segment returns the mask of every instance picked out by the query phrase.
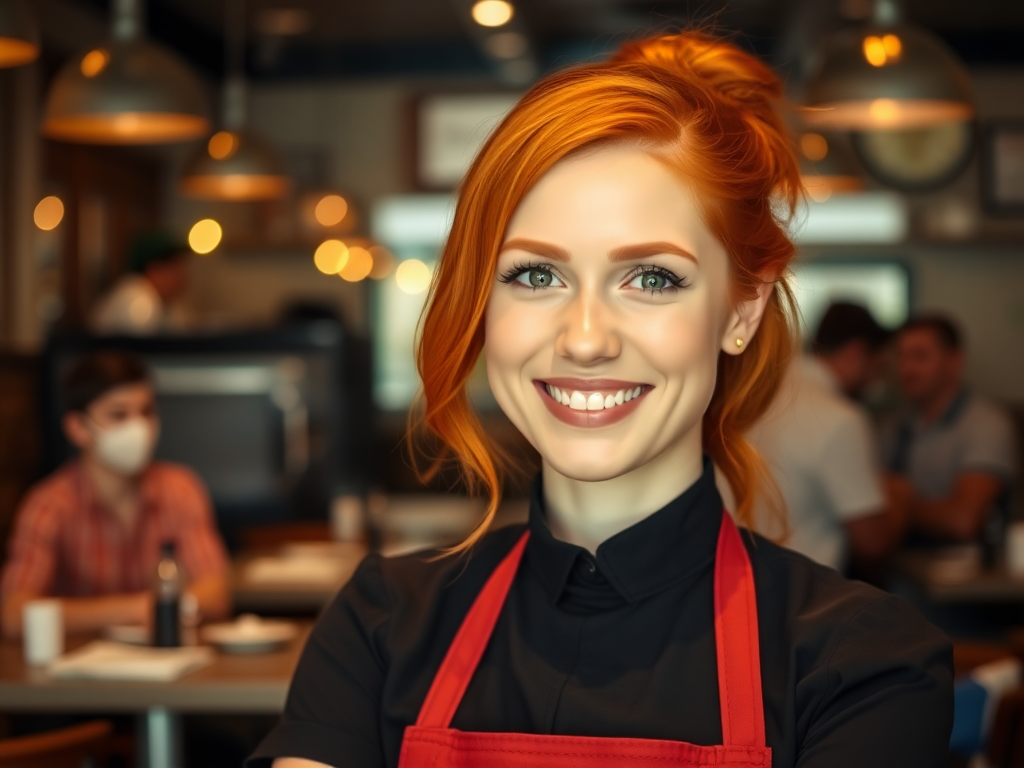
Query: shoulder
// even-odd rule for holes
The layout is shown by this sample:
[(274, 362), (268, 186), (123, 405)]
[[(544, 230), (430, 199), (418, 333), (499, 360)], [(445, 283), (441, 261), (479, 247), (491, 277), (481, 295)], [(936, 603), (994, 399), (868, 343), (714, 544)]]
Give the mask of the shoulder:
[(804, 650), (820, 664), (830, 664), (844, 644), (864, 644), (865, 654), (872, 647), (892, 657), (903, 655), (905, 661), (915, 658), (924, 664), (935, 653), (951, 652), (948, 638), (922, 617), (918, 611), (900, 598), (861, 582), (847, 579), (834, 570), (754, 534), (747, 540), (760, 602), (766, 616), (780, 614), (794, 640), (804, 644)]
[(157, 485), (185, 490), (196, 490), (205, 492), (205, 487), (199, 475), (192, 468), (176, 463), (160, 461), (152, 464), (147, 470), (146, 480)]
[(894, 687), (912, 680), (925, 681), (939, 692), (951, 686), (952, 647), (949, 639), (903, 599), (861, 582), (847, 579), (834, 570), (755, 535), (747, 539), (758, 593), (759, 611), (766, 621), (773, 616), (784, 629), (792, 658), (797, 659), (797, 680), (806, 682), (816, 699), (838, 695), (838, 689), (854, 685), (855, 680), (874, 680)]
[(58, 515), (72, 512), (81, 505), (81, 468), (76, 460), (66, 464), (48, 476), (31, 486), (25, 494), (21, 504), (21, 515)]
[(973, 431), (982, 431), (994, 429), (1012, 429), (1012, 418), (1007, 410), (994, 402), (979, 396), (971, 396), (959, 420), (961, 425)]

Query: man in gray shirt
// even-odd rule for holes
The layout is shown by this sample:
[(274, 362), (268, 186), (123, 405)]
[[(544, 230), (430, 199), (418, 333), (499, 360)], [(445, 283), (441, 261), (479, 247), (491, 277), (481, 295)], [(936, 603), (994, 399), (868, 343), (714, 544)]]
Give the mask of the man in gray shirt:
[(964, 355), (960, 332), (951, 320), (939, 314), (917, 315), (903, 326), (897, 340), (899, 381), (911, 409), (886, 427), (882, 436), (883, 460), (895, 483), (903, 483), (910, 495), (909, 510), (911, 530), (918, 541), (945, 542), (980, 541), (994, 547), (1000, 543), (1009, 508), (1009, 499), (1016, 464), (1013, 426), (1010, 417), (1000, 408), (969, 391), (963, 383)]

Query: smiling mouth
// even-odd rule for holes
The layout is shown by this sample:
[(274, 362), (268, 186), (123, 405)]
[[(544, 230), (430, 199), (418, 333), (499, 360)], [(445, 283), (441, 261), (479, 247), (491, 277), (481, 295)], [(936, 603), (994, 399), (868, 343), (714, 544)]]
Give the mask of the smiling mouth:
[(609, 426), (623, 420), (637, 409), (646, 396), (654, 387), (648, 384), (607, 379), (552, 378), (547, 380), (534, 380), (534, 384), (542, 401), (550, 413), (558, 420), (570, 426), (584, 428), (597, 428)]
[(613, 409), (641, 396), (645, 389), (644, 385), (626, 386), (615, 391), (601, 390), (582, 390), (559, 387), (549, 383), (544, 383), (544, 388), (547, 394), (557, 403), (576, 411), (597, 411)]

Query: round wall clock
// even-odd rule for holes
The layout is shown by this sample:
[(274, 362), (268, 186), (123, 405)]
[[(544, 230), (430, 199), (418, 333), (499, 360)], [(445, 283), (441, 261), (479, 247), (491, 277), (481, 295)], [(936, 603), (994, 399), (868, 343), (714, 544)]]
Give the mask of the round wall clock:
[(852, 133), (853, 147), (867, 171), (885, 185), (898, 190), (910, 192), (930, 191), (946, 185), (958, 176), (968, 164), (973, 153), (975, 142), (975, 127), (973, 122), (955, 122), (925, 128), (906, 130), (878, 130)]

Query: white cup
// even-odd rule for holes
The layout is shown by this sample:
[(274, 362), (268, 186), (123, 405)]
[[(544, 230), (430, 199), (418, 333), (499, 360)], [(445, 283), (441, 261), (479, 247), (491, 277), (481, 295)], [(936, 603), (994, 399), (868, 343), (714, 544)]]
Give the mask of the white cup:
[(1006, 567), (1011, 574), (1017, 576), (1024, 576), (1024, 522), (1016, 522), (1008, 525), (1006, 536)]
[(32, 666), (42, 666), (48, 664), (63, 653), (64, 643), (64, 634), (62, 608), (59, 600), (50, 599), (28, 601), (23, 608), (23, 633), (25, 662)]

